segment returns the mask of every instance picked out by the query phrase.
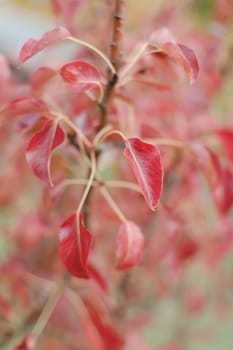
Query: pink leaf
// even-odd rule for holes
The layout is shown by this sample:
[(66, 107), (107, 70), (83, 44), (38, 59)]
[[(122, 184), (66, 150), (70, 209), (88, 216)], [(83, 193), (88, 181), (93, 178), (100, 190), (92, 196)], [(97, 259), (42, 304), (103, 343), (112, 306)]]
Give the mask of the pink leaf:
[(88, 89), (92, 88), (97, 85), (100, 85), (100, 75), (96, 68), (92, 65), (86, 62), (80, 61), (75, 61), (65, 65), (61, 68), (60, 73), (63, 79), (68, 83), (68, 87), (69, 87), (77, 92), (81, 92)]
[(53, 185), (52, 183), (50, 169), (51, 154), (55, 148), (56, 148), (64, 142), (65, 136), (63, 131), (57, 122), (52, 120), (48, 120), (42, 129), (33, 136), (30, 141), (27, 147), (26, 153), (26, 157), (27, 161), (35, 175), (41, 179), (41, 180)]
[(128, 269), (140, 263), (143, 250), (144, 246), (144, 237), (138, 225), (130, 221), (121, 224), (119, 231), (118, 237), (116, 243), (117, 248), (116, 252), (117, 260), (117, 269)]
[(62, 225), (60, 229), (59, 235), (60, 243), (59, 250), (61, 259), (67, 271), (72, 275), (76, 277), (83, 278), (89, 278), (89, 272), (87, 264), (87, 260), (89, 255), (90, 247), (92, 241), (92, 237), (91, 235), (84, 226), (82, 220), (82, 215), (81, 213), (78, 219), (74, 212)]
[(17, 117), (30, 117), (30, 115), (34, 116), (37, 113), (46, 113), (48, 112), (48, 108), (44, 101), (43, 100), (32, 97), (24, 97), (22, 98), (16, 99), (10, 102), (0, 113), (0, 118), (4, 118), (4, 120), (5, 120)]
[(29, 38), (25, 43), (21, 49), (18, 60), (20, 65), (21, 64), (33, 56), (47, 47), (48, 47), (60, 41), (65, 39), (70, 36), (69, 32), (66, 28), (62, 27), (58, 27), (47, 32), (39, 39), (37, 39)]
[(152, 144), (143, 142), (138, 138), (129, 138), (126, 142), (126, 149), (125, 147), (124, 155), (128, 158), (130, 166), (133, 172), (142, 191), (144, 197), (147, 203), (152, 210), (156, 210), (155, 209), (159, 202), (162, 190), (163, 176), (163, 172), (162, 168), (160, 152), (157, 146)]
[(190, 81), (190, 83), (192, 83), (196, 80), (199, 70), (199, 65), (196, 57), (193, 51), (189, 48), (183, 45), (173, 42), (166, 42), (161, 46), (161, 50), (166, 54), (184, 69)]

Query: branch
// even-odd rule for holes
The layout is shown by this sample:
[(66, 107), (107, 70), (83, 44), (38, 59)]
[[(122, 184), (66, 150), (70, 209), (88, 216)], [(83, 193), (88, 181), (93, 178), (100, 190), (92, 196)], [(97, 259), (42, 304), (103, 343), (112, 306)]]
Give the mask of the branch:
[(100, 124), (97, 131), (101, 130), (106, 124), (107, 120), (108, 109), (108, 105), (112, 95), (115, 86), (118, 80), (118, 72), (120, 67), (122, 52), (121, 54), (122, 38), (123, 14), (125, 0), (115, 0), (115, 8), (113, 16), (113, 29), (112, 40), (110, 46), (110, 59), (116, 72), (114, 75), (110, 70), (109, 73), (109, 77), (108, 82), (106, 86), (103, 98), (99, 105), (101, 115), (101, 119)]
[(113, 26), (113, 33), (111, 45), (111, 51), (110, 58), (113, 65), (116, 71), (117, 72), (118, 72), (121, 62), (121, 58), (122, 54), (121, 50), (122, 40), (122, 33), (123, 17), (123, 13), (125, 2), (125, 0), (116, 0), (115, 5), (114, 19)]

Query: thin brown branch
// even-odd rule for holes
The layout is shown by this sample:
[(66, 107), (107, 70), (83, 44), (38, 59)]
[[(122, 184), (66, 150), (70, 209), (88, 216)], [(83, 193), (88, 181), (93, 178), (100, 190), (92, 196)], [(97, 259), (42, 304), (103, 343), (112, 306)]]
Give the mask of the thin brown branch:
[(125, 0), (115, 0), (115, 8), (113, 16), (113, 31), (112, 38), (110, 46), (110, 59), (116, 71), (116, 75), (109, 71), (109, 78), (107, 83), (102, 101), (99, 103), (99, 107), (101, 115), (101, 119), (98, 131), (102, 129), (106, 125), (108, 112), (108, 105), (110, 100), (116, 84), (118, 80), (118, 72), (121, 64), (122, 48), (122, 37), (123, 17), (123, 13), (125, 2)]
[(114, 17), (113, 24), (113, 33), (111, 45), (111, 49), (110, 58), (113, 65), (116, 71), (117, 72), (118, 72), (121, 62), (121, 58), (122, 52), (121, 54), (122, 38), (122, 34), (123, 18), (123, 14), (125, 2), (125, 0), (116, 0), (115, 5)]

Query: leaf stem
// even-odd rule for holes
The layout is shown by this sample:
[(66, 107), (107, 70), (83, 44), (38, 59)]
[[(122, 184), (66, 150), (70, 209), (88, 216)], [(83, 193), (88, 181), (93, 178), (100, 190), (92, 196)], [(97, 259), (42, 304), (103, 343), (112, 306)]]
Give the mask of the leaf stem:
[(64, 283), (64, 279), (62, 282), (60, 281), (56, 284), (54, 286), (50, 293), (50, 294), (46, 303), (34, 327), (32, 331), (32, 333), (37, 339), (41, 335), (48, 322), (48, 321), (58, 302), (63, 292)]
[[(107, 138), (112, 135), (119, 135), (125, 142), (127, 139), (127, 137), (119, 130), (109, 130), (109, 131), (99, 137), (96, 137), (95, 136), (94, 143), (96, 146), (101, 143)], [(99, 134), (95, 135), (97, 136)]]
[[(141, 191), (138, 185), (132, 182), (119, 180), (108, 180), (104, 181), (98, 178), (98, 180), (94, 180), (92, 184), (92, 186), (97, 187), (103, 185), (107, 187), (114, 188), (125, 188), (141, 193)], [(87, 185), (88, 181), (87, 179), (78, 179), (74, 178), (72, 179), (68, 179), (63, 181), (59, 184), (53, 189), (53, 193), (55, 194), (65, 187), (71, 185)]]
[(72, 37), (68, 37), (67, 39), (77, 43), (90, 49), (93, 51), (103, 59), (110, 69), (112, 73), (112, 74), (116, 74), (116, 71), (113, 65), (106, 55), (97, 48), (94, 46), (90, 44), (85, 41), (81, 40), (71, 36)]
[[(126, 77), (128, 73), (133, 67), (136, 63), (141, 57), (146, 49), (148, 44), (147, 43), (143, 43), (135, 54), (129, 58), (129, 63), (121, 70), (120, 75), (120, 82), (122, 81), (124, 77)], [(120, 85), (122, 85), (121, 82)]]
[(127, 222), (128, 221), (124, 215), (121, 210), (116, 203), (108, 191), (105, 187), (101, 187), (100, 190), (101, 193), (109, 205), (113, 210), (119, 219), (123, 222)]
[(155, 143), (156, 145), (172, 147), (183, 149), (187, 148), (186, 147), (185, 143), (182, 141), (174, 139), (166, 138), (157, 138), (153, 139), (147, 139), (145, 140), (146, 142)]
[(79, 205), (77, 209), (77, 217), (79, 217), (79, 215), (81, 212), (87, 197), (91, 188), (95, 177), (96, 171), (96, 158), (95, 153), (93, 150), (90, 154), (91, 166), (91, 170), (89, 178), (84, 192), (80, 201)]
[[(78, 139), (83, 141), (86, 145), (89, 148), (93, 147), (92, 146), (91, 142), (90, 142), (78, 127), (65, 115), (59, 112), (55, 111), (51, 111), (52, 114), (62, 120), (73, 130), (74, 130), (77, 135)], [(83, 148), (80, 143), (80, 147), (81, 149)]]

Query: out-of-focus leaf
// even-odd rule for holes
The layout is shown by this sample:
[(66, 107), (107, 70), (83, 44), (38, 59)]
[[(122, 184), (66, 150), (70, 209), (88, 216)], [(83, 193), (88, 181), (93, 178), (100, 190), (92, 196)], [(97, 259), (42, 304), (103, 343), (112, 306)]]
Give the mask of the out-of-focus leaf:
[(128, 269), (139, 264), (141, 260), (142, 255), (144, 246), (144, 237), (138, 225), (130, 221), (121, 224), (119, 232), (116, 243), (117, 269)]
[(21, 64), (30, 58), (44, 49), (60, 41), (65, 39), (70, 36), (69, 32), (66, 28), (62, 27), (58, 27), (47, 32), (39, 39), (37, 39), (29, 38), (25, 43), (21, 49), (18, 60), (19, 64)]

